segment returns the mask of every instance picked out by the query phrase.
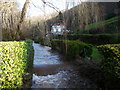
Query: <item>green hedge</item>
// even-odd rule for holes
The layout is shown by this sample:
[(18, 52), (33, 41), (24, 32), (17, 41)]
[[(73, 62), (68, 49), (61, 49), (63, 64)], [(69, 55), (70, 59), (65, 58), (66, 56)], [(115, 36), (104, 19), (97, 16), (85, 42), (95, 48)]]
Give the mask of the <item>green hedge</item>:
[(0, 56), (2, 60), (1, 59), (1, 63), (0, 67), (2, 71), (1, 78), (0, 76), (0, 81), (2, 82), (0, 87), (3, 88), (21, 88), (21, 87), (23, 84), (23, 77), (24, 75), (28, 70), (30, 62), (33, 62), (30, 60), (33, 60), (33, 52), (32, 41), (23, 41), (19, 42), (15, 41), (10, 41), (8, 42), (0, 42), (1, 47), (0, 48), (0, 52), (1, 52)]
[(103, 61), (102, 62), (102, 69), (106, 72), (109, 77), (118, 78), (120, 79), (120, 44), (106, 44), (108, 45), (104, 45), (98, 46), (98, 49), (104, 57)]
[(73, 41), (67, 40), (66, 41), (62, 40), (54, 40), (56, 39), (52, 40), (51, 45), (53, 49), (57, 50), (63, 54), (65, 55), (68, 60), (75, 60), (76, 56), (86, 57), (90, 57), (92, 53), (92, 45), (77, 41)]
[[(67, 39), (70, 40), (77, 40), (87, 43), (95, 45), (111, 44), (115, 44), (120, 43), (120, 33), (117, 33), (113, 34), (73, 34), (67, 35)], [(59, 35), (54, 38), (60, 39), (64, 39), (63, 36), (64, 35)]]

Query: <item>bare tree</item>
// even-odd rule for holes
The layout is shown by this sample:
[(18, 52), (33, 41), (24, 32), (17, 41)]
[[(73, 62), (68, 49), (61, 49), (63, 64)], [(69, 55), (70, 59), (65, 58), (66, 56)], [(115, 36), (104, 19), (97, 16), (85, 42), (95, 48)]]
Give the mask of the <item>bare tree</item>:
[(103, 20), (103, 14), (104, 10), (102, 6), (100, 6), (98, 2), (81, 2), (81, 4), (77, 7), (79, 7), (78, 10), (79, 15), (78, 13), (79, 17), (80, 30), (84, 30), (86, 28), (84, 27), (91, 23), (101, 21), (99, 20)]
[(15, 2), (6, 1), (6, 2), (3, 0), (1, 1), (0, 2), (1, 6), (0, 7), (0, 22), (1, 20), (0, 24), (1, 22), (1, 27), (3, 31), (3, 40), (5, 36), (6, 38), (10, 39), (13, 39), (14, 37), (15, 32), (16, 28), (16, 24), (18, 23), (19, 15), (19, 13), (17, 7), (17, 3)]
[(20, 38), (20, 34), (22, 34), (21, 30), (21, 26), (25, 18), (27, 11), (28, 5), (29, 7), (30, 0), (26, 0), (26, 2), (25, 2), (23, 7), (22, 10), (19, 23), (18, 26), (17, 33), (16, 33), (18, 41)]

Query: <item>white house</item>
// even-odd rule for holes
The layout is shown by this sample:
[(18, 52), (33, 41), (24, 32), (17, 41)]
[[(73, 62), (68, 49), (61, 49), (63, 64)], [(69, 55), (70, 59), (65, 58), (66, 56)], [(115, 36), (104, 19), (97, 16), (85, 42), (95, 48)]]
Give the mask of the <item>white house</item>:
[(61, 35), (65, 32), (65, 28), (64, 24), (54, 24), (53, 26), (52, 24), (51, 31), (52, 34)]

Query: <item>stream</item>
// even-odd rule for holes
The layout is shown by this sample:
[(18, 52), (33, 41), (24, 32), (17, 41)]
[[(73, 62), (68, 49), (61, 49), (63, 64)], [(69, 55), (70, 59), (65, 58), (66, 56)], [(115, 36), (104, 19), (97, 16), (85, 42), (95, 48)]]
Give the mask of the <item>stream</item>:
[(39, 44), (33, 43), (34, 51), (34, 58), (33, 67), (34, 65), (33, 73), (32, 84), (31, 88), (97, 88), (97, 86), (89, 80), (86, 78), (81, 77), (81, 76), (77, 67), (77, 66), (69, 62), (62, 61), (60, 57), (61, 57), (60, 54), (51, 50), (51, 47), (45, 46), (43, 46)]

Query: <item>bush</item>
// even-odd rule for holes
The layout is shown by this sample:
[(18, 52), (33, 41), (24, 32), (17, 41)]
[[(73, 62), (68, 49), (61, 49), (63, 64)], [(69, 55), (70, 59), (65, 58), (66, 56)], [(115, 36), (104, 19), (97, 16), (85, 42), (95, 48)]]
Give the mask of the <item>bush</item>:
[(77, 41), (73, 41), (67, 40), (63, 41), (65, 40), (52, 40), (52, 43), (51, 44), (53, 49), (57, 50), (63, 54), (65, 54), (66, 58), (70, 60), (74, 60), (76, 57), (77, 56), (86, 57), (90, 57), (92, 53), (92, 45)]
[(3, 88), (20, 88), (23, 84), (23, 76), (27, 71), (30, 66), (28, 65), (31, 61), (32, 59), (33, 61), (33, 52), (32, 41), (23, 41), (19, 42), (15, 41), (10, 41), (8, 42), (0, 42), (1, 47), (0, 48), (0, 52), (1, 52), (0, 56), (2, 60), (1, 63), (0, 67), (2, 71), (1, 78), (0, 76), (0, 81), (2, 82), (0, 87)]
[[(68, 40), (77, 40), (87, 43), (95, 45), (111, 44), (115, 44), (120, 43), (120, 33), (109, 34), (105, 33), (107, 34), (68, 34), (67, 37)], [(55, 38), (58, 39), (62, 39), (60, 40), (64, 39), (64, 36), (63, 35), (57, 35), (59, 36)]]
[(75, 34), (72, 35), (69, 35), (67, 36), (68, 40), (77, 40), (87, 43), (95, 45), (99, 45), (108, 44), (113, 44), (120, 43), (120, 34), (118, 33), (116, 34), (81, 34), (75, 35), (77, 34), (73, 35)]
[(39, 43), (40, 42), (40, 38), (38, 37), (36, 37), (33, 39), (35, 43)]
[(98, 49), (104, 57), (104, 60), (102, 62), (102, 68), (105, 73), (107, 73), (107, 74), (110, 78), (114, 77), (112, 78), (119, 78), (120, 80), (120, 44), (107, 44), (109, 45), (104, 45), (98, 46)]
[(96, 47), (91, 48), (93, 49), (92, 52), (93, 50), (91, 57), (93, 61), (97, 63), (101, 63), (101, 62), (103, 58), (103, 57), (100, 53)]
[(27, 43), (27, 56), (28, 54), (27, 59), (28, 57), (27, 62), (26, 66), (27, 64), (27, 72), (31, 72), (31, 71), (33, 67), (33, 62), (34, 54), (34, 50), (32, 44), (33, 41), (29, 40), (24, 41)]

